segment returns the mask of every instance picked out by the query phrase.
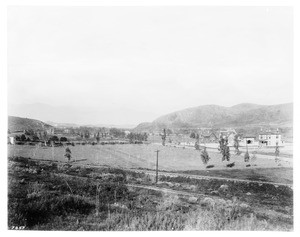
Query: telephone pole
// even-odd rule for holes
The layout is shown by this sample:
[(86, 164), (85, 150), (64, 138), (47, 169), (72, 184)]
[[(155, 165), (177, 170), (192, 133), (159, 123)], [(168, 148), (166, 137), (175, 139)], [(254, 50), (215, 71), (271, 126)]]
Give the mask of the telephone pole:
[(158, 183), (158, 156), (159, 150), (158, 150), (154, 152), (158, 153), (157, 154), (156, 165), (156, 183)]

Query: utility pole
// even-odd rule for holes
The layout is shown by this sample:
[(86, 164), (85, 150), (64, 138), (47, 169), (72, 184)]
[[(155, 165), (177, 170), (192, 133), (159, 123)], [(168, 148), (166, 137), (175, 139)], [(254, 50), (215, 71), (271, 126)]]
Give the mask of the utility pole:
[(158, 153), (157, 154), (156, 165), (156, 183), (158, 183), (158, 156), (159, 150), (158, 150), (154, 152)]

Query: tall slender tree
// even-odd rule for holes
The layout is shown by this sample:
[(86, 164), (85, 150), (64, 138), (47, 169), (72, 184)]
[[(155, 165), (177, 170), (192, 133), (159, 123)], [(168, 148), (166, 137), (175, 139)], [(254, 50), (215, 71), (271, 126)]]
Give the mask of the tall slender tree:
[(237, 133), (234, 137), (234, 145), (235, 151), (237, 155), (240, 155), (241, 153), (239, 150), (239, 136)]
[(278, 162), (279, 161), (279, 157), (278, 159), (280, 152), (278, 142), (276, 142), (275, 151), (275, 161)]
[(226, 161), (224, 160), (230, 161), (230, 149), (228, 145), (228, 137), (226, 137), (220, 136), (219, 145), (219, 150), (222, 155), (222, 161)]
[(96, 138), (98, 144), (100, 140), (100, 134), (101, 133), (97, 132), (96, 137)]
[(65, 150), (65, 155), (64, 155), (68, 160), (68, 162), (70, 162), (71, 156), (71, 150), (67, 147)]
[(248, 150), (247, 150), (244, 156), (244, 160), (245, 162), (249, 162), (250, 158)]
[(206, 150), (206, 148), (205, 146), (201, 153), (201, 159), (204, 165), (207, 165), (208, 161), (209, 163), (210, 158)]
[(200, 138), (198, 132), (195, 137), (196, 141), (195, 144), (195, 148), (196, 150), (200, 150), (200, 143), (199, 145), (200, 141)]
[(161, 135), (162, 139), (162, 145), (165, 146), (166, 136), (166, 129), (163, 129), (163, 134)]

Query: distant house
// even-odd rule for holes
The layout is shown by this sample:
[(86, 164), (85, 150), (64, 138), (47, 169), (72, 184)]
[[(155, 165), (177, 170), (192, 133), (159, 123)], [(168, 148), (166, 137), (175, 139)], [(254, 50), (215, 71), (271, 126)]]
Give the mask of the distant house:
[(52, 129), (48, 129), (46, 130), (47, 134), (53, 134), (51, 135), (56, 134), (63, 134), (64, 133), (64, 129), (60, 128), (54, 128), (56, 129), (50, 128)]
[(202, 135), (203, 142), (206, 143), (214, 143), (218, 142), (219, 139), (218, 138), (215, 133), (211, 133), (207, 135)]
[(15, 143), (15, 137), (13, 136), (8, 136), (8, 144), (10, 144), (14, 145)]
[(54, 128), (48, 128), (50, 129), (46, 129), (44, 130), (48, 133), (46, 134), (53, 135), (55, 131)]
[[(126, 136), (131, 133), (131, 132), (127, 130), (125, 131), (124, 132)], [(151, 133), (151, 135), (152, 135), (152, 134)]]
[(243, 134), (242, 142), (240, 142), (244, 145), (257, 145), (255, 144), (256, 140), (256, 135), (252, 134), (245, 134), (244, 136)]
[(235, 130), (236, 129), (229, 129), (225, 130), (221, 130), (219, 133), (219, 138), (227, 138), (228, 140), (228, 144), (231, 146), (235, 145), (234, 144), (234, 138), (237, 133)]
[(273, 132), (267, 131), (269, 132), (261, 132), (259, 135), (259, 145), (262, 146), (274, 146), (279, 145), (277, 146), (282, 146), (284, 145), (284, 141), (282, 141), (282, 135), (277, 131), (278, 132)]
[(238, 133), (234, 130), (236, 129), (229, 129), (227, 130), (223, 130), (219, 131), (219, 138), (221, 137), (226, 138), (224, 137), (230, 138), (228, 137), (233, 137)]

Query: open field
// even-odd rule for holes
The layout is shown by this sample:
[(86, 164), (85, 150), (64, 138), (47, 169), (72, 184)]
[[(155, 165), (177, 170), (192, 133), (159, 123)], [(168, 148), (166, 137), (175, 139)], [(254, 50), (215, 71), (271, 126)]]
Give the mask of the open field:
[[(258, 181), (280, 183), (291, 185), (293, 184), (293, 169), (285, 167), (277, 167), (275, 168), (266, 168), (244, 169), (243, 170), (237, 169), (233, 169), (227, 170), (223, 169), (217, 170), (198, 170), (182, 171), (183, 174), (198, 175), (202, 176), (217, 177), (225, 177), (231, 179)], [(179, 170), (178, 173), (182, 173)]]
[[(72, 154), (72, 160), (85, 160), (80, 162), (86, 164), (109, 165), (107, 166), (122, 168), (134, 168), (155, 169), (156, 159), (156, 150), (160, 150), (159, 155), (159, 169), (168, 171), (183, 170), (204, 170), (206, 169), (200, 158), (200, 152), (193, 149), (188, 149), (169, 147), (164, 147), (160, 145), (153, 144), (129, 145), (88, 145), (70, 146)], [(18, 156), (29, 157), (38, 159), (51, 160), (66, 161), (64, 156), (65, 152), (65, 147), (41, 147), (24, 145), (22, 146), (14, 145), (16, 146), (8, 146), (8, 156)], [(231, 154), (231, 162), (235, 162), (235, 166), (230, 169), (274, 168), (279, 166), (277, 162), (276, 164), (274, 157), (258, 154), (256, 160), (250, 163), (252, 167), (246, 167), (243, 156), (238, 156)], [(216, 151), (208, 151), (211, 158), (209, 164), (214, 166), (211, 170), (228, 169), (223, 161), (221, 163), (221, 154)], [(280, 162), (280, 167), (292, 168), (292, 159), (287, 158)]]
[(157, 185), (149, 175), (132, 171), (106, 167), (99, 167), (79, 166), (75, 163), (71, 164), (33, 160), (20, 157), (15, 157), (8, 159), (8, 229), (40, 230), (137, 230), (141, 231), (150, 230), (256, 230), (289, 231), (293, 230), (293, 190), (289, 187), (255, 183), (236, 183), (231, 181), (210, 179), (206, 180), (200, 180), (181, 177), (162, 176)]

